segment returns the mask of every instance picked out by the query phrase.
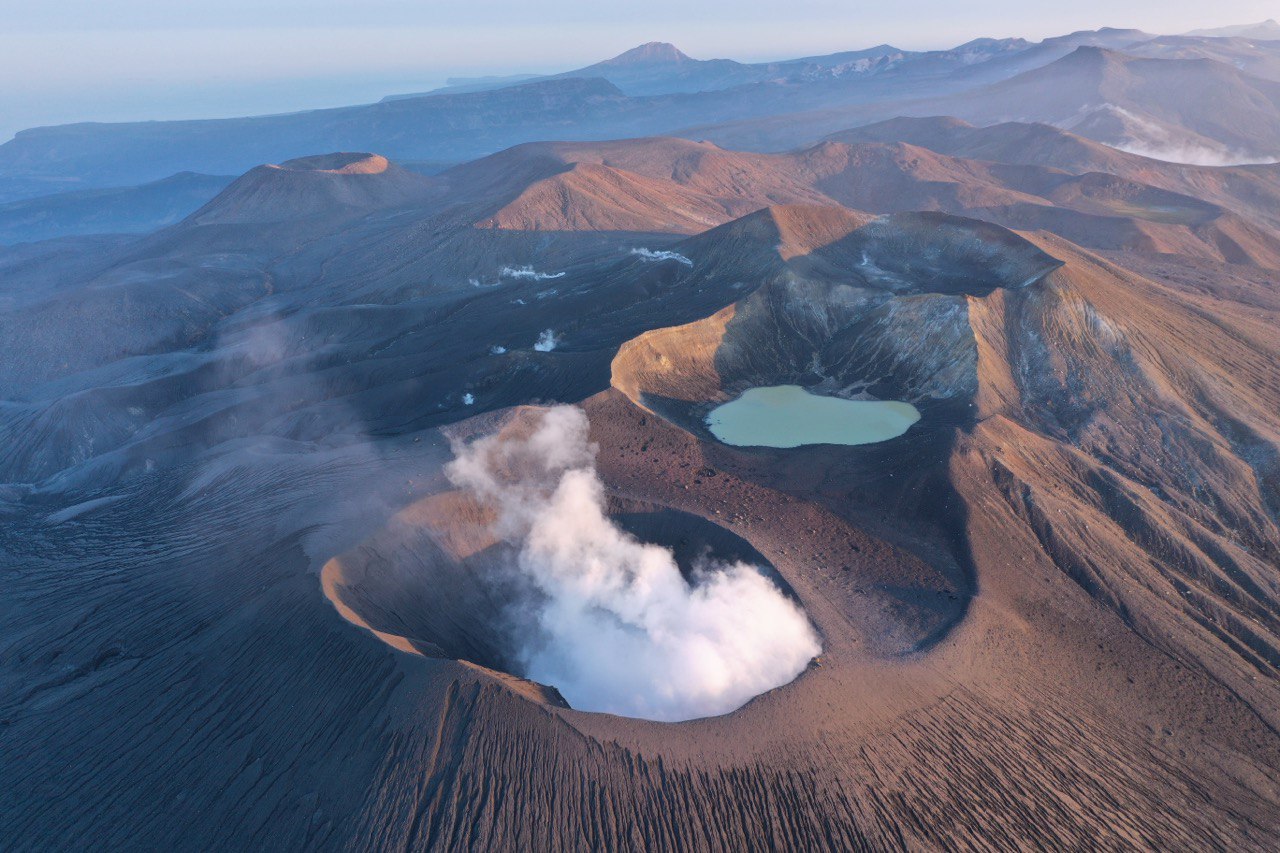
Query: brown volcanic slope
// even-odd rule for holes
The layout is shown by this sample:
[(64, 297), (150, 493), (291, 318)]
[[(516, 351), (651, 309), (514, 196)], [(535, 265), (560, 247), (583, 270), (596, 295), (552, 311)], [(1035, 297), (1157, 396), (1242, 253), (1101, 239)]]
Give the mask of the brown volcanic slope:
[[(1218, 205), (1122, 177), (1097, 173), (1078, 175), (1030, 165), (1018, 168), (948, 156), (902, 143), (829, 142), (804, 151), (772, 155), (728, 151), (711, 144), (661, 138), (600, 143), (558, 143), (521, 146), (445, 174), (459, 195), (475, 194), (478, 186), (493, 201), (478, 221), (480, 226), (515, 231), (609, 231), (693, 233), (771, 204), (840, 204), (859, 210), (882, 212), (929, 209), (980, 217), (1012, 227), (1050, 230), (1088, 247), (1180, 255), (1272, 267), (1280, 266), (1280, 240), (1271, 232)], [(1115, 152), (1116, 157), (1144, 161), (1154, 179), (1180, 184), (1177, 168)]]
[[(765, 289), (710, 319), (679, 329), (652, 332), (624, 346), (614, 365), (614, 386), (705, 439), (702, 417), (709, 408), (748, 387), (806, 379), (829, 393), (869, 386), (874, 394), (935, 406), (952, 400), (972, 405), (977, 425), (956, 447), (951, 465), (985, 467), (985, 480), (966, 482), (960, 492), (974, 507), (998, 491), (1025, 528), (1072, 578), (1155, 642), (1178, 647), (1245, 696), (1258, 688), (1257, 675), (1280, 666), (1274, 609), (1280, 541), (1275, 520), (1277, 457), (1259, 449), (1275, 445), (1279, 392), (1270, 378), (1278, 351), (1266, 324), (1239, 310), (1205, 319), (1202, 307), (1052, 238), (1037, 240), (1045, 255), (1009, 235), (983, 234), (961, 220), (905, 214), (857, 228), (806, 253), (797, 280)], [(945, 253), (951, 269), (982, 274), (955, 281), (891, 266), (913, 243)], [(804, 280), (827, 263), (854, 272), (854, 284), (812, 284)], [(780, 233), (793, 230), (794, 211), (771, 215)], [(795, 328), (822, 329), (805, 335), (800, 352), (785, 334)], [(1269, 700), (1254, 705), (1275, 725)], [(925, 293), (913, 292), (912, 279), (923, 280)]]
[(979, 217), (1011, 227), (1050, 230), (1088, 247), (1189, 255), (1273, 267), (1280, 263), (1280, 244), (1273, 233), (1223, 208), (1185, 194), (1175, 193), (1109, 174), (1067, 175), (1054, 168), (1010, 167), (948, 157), (901, 143), (845, 146), (829, 142), (827, 148), (810, 149), (809, 158), (828, 160), (835, 170), (816, 184), (841, 204), (872, 211), (938, 210)]
[(732, 217), (732, 205), (693, 192), (677, 184), (660, 181), (606, 166), (587, 163), (574, 163), (564, 172), (535, 183), (492, 216), (479, 222), (479, 226), (511, 230), (542, 231), (611, 231), (696, 233)]
[[(1132, 274), (1060, 238), (932, 212), (872, 216), (836, 206), (774, 206), (663, 246), (691, 264), (629, 256), (631, 233), (594, 234), (596, 254), (563, 248), (575, 235), (475, 227), (538, 182), (567, 173), (568, 156), (537, 159), (519, 181), (478, 164), (475, 196), (296, 225), (187, 225), (108, 252), (89, 244), (79, 265), (22, 253), (4, 282), (7, 397), (0, 454), (0, 567), (6, 587), (0, 678), (0, 836), (21, 848), (520, 849), (630, 847), (684, 849), (1069, 847), (1272, 850), (1280, 843), (1278, 488), (1277, 309), (1273, 274), (1222, 272), (1196, 288)], [(559, 708), (554, 693), (476, 667), (517, 668), (484, 616), (493, 599), (453, 559), (487, 543), (482, 516), (445, 495), (446, 438), (520, 425), (533, 404), (559, 400), (586, 406), (615, 511), (648, 536), (749, 546), (782, 575), (822, 634), (824, 655), (795, 681), (721, 717), (667, 726)], [(1111, 205), (1120, 190), (1052, 169), (1001, 169), (901, 146), (828, 146), (761, 162), (699, 146), (675, 162), (657, 141), (596, 165), (709, 198), (752, 198), (753, 186), (890, 201), (898, 190), (957, 204), (1048, 204)], [(916, 401), (925, 417), (902, 437), (876, 446), (778, 451), (726, 448), (702, 433), (699, 412), (748, 383), (767, 381)], [(343, 619), (326, 598), (319, 573), (338, 554), (343, 570), (327, 588), (361, 622), (437, 659), (403, 653)], [(563, 277), (468, 284), (462, 277), (519, 262)], [(68, 321), (70, 343), (24, 333), (46, 315)], [(532, 348), (547, 327), (563, 336), (553, 353)], [(259, 248), (244, 233), (280, 235)]]
[[(935, 214), (906, 214), (870, 221), (838, 210), (791, 207), (765, 210), (684, 242), (679, 250), (716, 269), (747, 256), (767, 283), (704, 321), (650, 332), (624, 344), (613, 363), (613, 388), (585, 402), (614, 500), (675, 510), (730, 526), (781, 571), (823, 633), (822, 665), (728, 716), (671, 727), (529, 704), (530, 690), (459, 668), (434, 684), (429, 721), (397, 744), (364, 804), (359, 846), (474, 845), (947, 847), (1045, 845), (1268, 848), (1278, 840), (1280, 657), (1277, 500), (1275, 344), (1246, 312), (1205, 315), (1205, 306), (1051, 237), (1029, 241), (997, 227)], [(918, 403), (925, 418), (900, 440), (864, 448), (733, 449), (715, 443), (700, 424), (706, 408), (753, 384), (796, 381), (837, 396), (854, 388)], [(441, 586), (405, 592), (409, 565), (440, 579), (459, 571), (438, 549), (474, 554), (476, 516), (442, 495), (417, 501), (412, 512), (344, 556), (359, 582), (335, 593), (380, 631), (438, 607)], [(455, 436), (517, 426), (537, 413), (525, 410), (459, 424)], [(465, 635), (479, 624), (443, 624), (441, 637)], [(551, 783), (557, 798), (528, 798)], [(440, 648), (430, 634), (413, 645)]]
[[(512, 280), (509, 272), (556, 277), (580, 264), (611, 262), (638, 247), (664, 248), (677, 238), (775, 204), (837, 204), (878, 214), (923, 209), (973, 216), (1014, 228), (1051, 231), (1088, 248), (1219, 265), (1224, 262), (1280, 269), (1280, 241), (1263, 215), (1276, 192), (1279, 167), (1216, 169), (1178, 166), (1116, 153), (1115, 175), (965, 159), (902, 143), (832, 141), (787, 155), (727, 151), (709, 143), (659, 138), (597, 143), (550, 143), (520, 146), (428, 179), (405, 171), (374, 155), (334, 155), (252, 170), (186, 221), (102, 257), (89, 251), (82, 266), (99, 270), (77, 287), (77, 277), (11, 270), (5, 283), (14, 308), (0, 316), (0, 352), (12, 367), (4, 379), (14, 387), (127, 357), (207, 341), (222, 318), (274, 293), (271, 310), (286, 313), (339, 295), (351, 303), (465, 294)], [(544, 298), (558, 286), (546, 278), (534, 298)], [(981, 140), (973, 146), (994, 158), (996, 145)], [(1072, 137), (1058, 142), (1078, 149), (1089, 144)], [(47, 335), (50, 327), (72, 330), (70, 335)]]
[(480, 223), (490, 227), (616, 231), (623, 230), (693, 234), (773, 203), (828, 203), (830, 199), (810, 185), (811, 179), (788, 168), (786, 158), (725, 150), (712, 144), (672, 138), (658, 137), (593, 143), (534, 143), (513, 148), (444, 173), (461, 194), (490, 198), (494, 207)]
[[(430, 179), (409, 174), (372, 155), (336, 155), (254, 170), (183, 224), (103, 253), (90, 245), (82, 257), (69, 249), (53, 269), (43, 261), (6, 266), (0, 327), (6, 393), (28, 402), (8, 419), (6, 457), (13, 476), (23, 479), (57, 470), (65, 458), (100, 452), (135, 434), (155, 407), (149, 404), (104, 416), (95, 379), (46, 392), (31, 385), (95, 368), (127, 369), (128, 358), (217, 343), (224, 319), (257, 304), (266, 316), (307, 316), (330, 304), (392, 304), (407, 300), (464, 301), (483, 292), (514, 306), (550, 299), (582, 271), (609, 268), (638, 247), (667, 248), (680, 236), (778, 202), (848, 206), (877, 213), (924, 208), (974, 216), (1013, 227), (1047, 230), (1102, 251), (1140, 272), (1163, 259), (1180, 259), (1176, 269), (1200, 277), (1194, 288), (1221, 288), (1248, 269), (1224, 275), (1223, 259), (1273, 270), (1280, 265), (1275, 234), (1222, 208), (1250, 198), (1249, 213), (1263, 208), (1275, 167), (1216, 169), (1177, 166), (1116, 153), (1119, 177), (956, 158), (906, 144), (827, 143), (783, 156), (727, 151), (709, 143), (660, 138), (597, 143), (555, 143), (521, 146)], [(354, 339), (352, 331), (306, 331), (340, 321), (321, 317), (302, 321), (264, 351), (308, 352), (314, 341)], [(494, 337), (482, 345), (528, 346), (544, 328), (566, 326), (553, 301), (529, 315), (539, 327)], [(974, 147), (991, 157), (1024, 127), (973, 130)], [(381, 322), (389, 326), (428, 324), (446, 307), (424, 307)], [(1064, 137), (1039, 149), (1088, 148), (1091, 143), (1037, 126)], [(729, 284), (743, 280), (743, 261), (728, 258), (721, 271)], [(672, 264), (636, 263), (653, 279), (673, 278)], [(170, 380), (175, 388), (198, 388), (224, 374), (202, 369), (200, 381)], [(45, 452), (41, 436), (61, 435), (74, 450)], [(1270, 291), (1244, 281), (1239, 298), (1254, 302)], [(1220, 195), (1213, 205), (1187, 194), (1200, 186)], [(530, 292), (515, 293), (513, 274), (532, 276)], [(1152, 186), (1157, 180), (1181, 189), (1176, 195)], [(697, 257), (700, 276), (717, 273)], [(250, 365), (259, 348), (245, 343)], [(945, 137), (963, 142), (963, 127)], [(657, 286), (646, 278), (635, 293)]]
[(985, 126), (978, 126), (951, 116), (900, 117), (834, 133), (828, 139), (845, 142), (904, 142), (956, 157), (1013, 164), (1038, 165), (1061, 169), (1075, 173), (1099, 171), (1139, 180), (1155, 177), (1178, 169), (1178, 165), (1133, 155), (1044, 123), (1008, 122)]
[(950, 117), (897, 118), (834, 134), (831, 139), (844, 142), (904, 142), (956, 157), (1012, 164), (1047, 166), (1075, 173), (1101, 172), (1191, 196), (1226, 207), (1272, 227), (1280, 227), (1280, 164), (1233, 166), (1202, 166), (1166, 162), (1121, 151), (1046, 124), (1010, 122), (981, 127)]

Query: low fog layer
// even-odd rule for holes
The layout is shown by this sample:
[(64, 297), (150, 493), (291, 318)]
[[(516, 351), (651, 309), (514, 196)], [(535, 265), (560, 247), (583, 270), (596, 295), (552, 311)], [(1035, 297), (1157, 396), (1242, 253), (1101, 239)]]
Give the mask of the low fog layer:
[(518, 547), (518, 570), (540, 591), (543, 600), (532, 603), (536, 628), (520, 653), (526, 677), (557, 687), (574, 708), (672, 722), (727, 713), (758, 694), (793, 680), (821, 649), (816, 635), (804, 613), (752, 565), (706, 563), (698, 567), (692, 587), (684, 578), (670, 550), (638, 541), (608, 518), (603, 485), (595, 470), (595, 446), (588, 442), (588, 418), (574, 406), (547, 409), (535, 431), (523, 438), (488, 437), (458, 448), (447, 472), (451, 480), (497, 510), (496, 533)]

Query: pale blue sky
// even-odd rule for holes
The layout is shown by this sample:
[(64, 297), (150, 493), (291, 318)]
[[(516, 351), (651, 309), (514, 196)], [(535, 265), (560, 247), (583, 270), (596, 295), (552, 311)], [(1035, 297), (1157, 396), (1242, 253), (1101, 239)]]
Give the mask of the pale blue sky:
[(1260, 20), (1277, 15), (1276, 0), (1077, 0), (1049, 5), (1035, 0), (899, 0), (868, 2), (857, 0), (647, 0), (640, 2), (561, 0), (360, 0), (0, 0), (0, 141), (23, 127), (77, 121), (245, 115), (371, 101), (387, 94), (432, 88), (448, 76), (565, 70), (610, 56), (648, 40), (670, 41), (698, 58), (726, 57), (749, 61), (831, 52), (888, 42), (909, 49), (948, 47), (978, 36), (1021, 36), (1031, 39), (1099, 26), (1130, 26), (1161, 33)]

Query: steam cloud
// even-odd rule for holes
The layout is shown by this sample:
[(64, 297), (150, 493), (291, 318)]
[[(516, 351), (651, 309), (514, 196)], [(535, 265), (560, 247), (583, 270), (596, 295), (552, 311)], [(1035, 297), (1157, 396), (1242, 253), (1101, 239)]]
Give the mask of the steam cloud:
[(644, 262), (656, 262), (672, 260), (687, 266), (692, 267), (693, 263), (691, 259), (674, 251), (656, 250), (641, 247), (631, 249), (630, 254), (637, 256)]
[(534, 350), (540, 352), (551, 352), (559, 345), (559, 338), (552, 329), (545, 329), (539, 336), (533, 347)]
[(504, 266), (500, 271), (500, 276), (506, 278), (524, 279), (528, 280), (539, 281), (556, 279), (565, 276), (566, 272), (550, 273), (546, 273), (535, 271), (532, 266), (526, 265), (519, 267)]
[[(1212, 146), (1184, 138), (1178, 138), (1168, 129), (1114, 104), (1107, 103), (1085, 113), (1109, 112), (1121, 118), (1126, 128), (1125, 138), (1109, 145), (1114, 148), (1133, 154), (1167, 162), (1216, 167), (1246, 165), (1272, 164), (1278, 162), (1275, 157), (1260, 156), (1241, 151), (1228, 149), (1225, 145)], [(1071, 122), (1065, 127), (1070, 130)]]
[(1125, 152), (1167, 162), (1204, 166), (1220, 167), (1250, 165), (1267, 165), (1279, 162), (1276, 158), (1255, 155), (1239, 151), (1223, 149), (1218, 150), (1205, 146), (1191, 143), (1175, 144), (1145, 144), (1139, 141), (1128, 140), (1124, 142), (1116, 143), (1111, 146)]
[(450, 480), (496, 510), (495, 533), (518, 548), (518, 570), (540, 593), (534, 616), (537, 630), (520, 654), (527, 677), (557, 687), (573, 707), (668, 722), (728, 713), (754, 696), (792, 680), (821, 649), (817, 637), (803, 612), (754, 567), (742, 563), (700, 565), (692, 586), (683, 577), (671, 551), (641, 542), (614, 524), (607, 514), (604, 489), (595, 469), (595, 446), (588, 442), (588, 418), (574, 406), (547, 409), (535, 431), (523, 438), (488, 437), (455, 449), (456, 459), (446, 468)]

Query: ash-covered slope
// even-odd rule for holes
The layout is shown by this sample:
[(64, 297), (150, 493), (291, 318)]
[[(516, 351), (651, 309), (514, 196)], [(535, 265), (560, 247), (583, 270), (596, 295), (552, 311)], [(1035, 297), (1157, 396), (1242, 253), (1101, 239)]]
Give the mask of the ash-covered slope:
[[(1271, 228), (1193, 195), (1165, 190), (1141, 182), (1098, 171), (1073, 176), (1057, 169), (1028, 166), (1006, 166), (943, 156), (902, 143), (845, 145), (831, 142), (805, 153), (810, 162), (821, 165), (814, 184), (839, 203), (858, 209), (888, 212), (928, 209), (978, 217), (1014, 228), (1051, 231), (1090, 248), (1184, 255), (1273, 268), (1280, 264), (1280, 245)], [(1254, 203), (1239, 204), (1229, 197), (1227, 203), (1253, 213)]]
[(1130, 625), (1181, 660), (1203, 668), (1251, 702), (1273, 727), (1277, 721), (1264, 695), (1274, 685), (1280, 650), (1277, 640), (1275, 567), (1280, 560), (1280, 531), (1276, 523), (1277, 457), (1265, 448), (1275, 445), (1274, 345), (1251, 312), (1226, 310), (1209, 319), (1202, 306), (1155, 284), (1135, 283), (1114, 267), (1093, 260), (1058, 239), (1041, 243), (1068, 262), (1046, 290), (1021, 305), (1007, 303), (975, 323), (980, 348), (995, 355), (991, 392), (980, 406), (986, 417), (974, 434), (971, 455), (961, 463), (969, 477), (982, 455), (992, 486), (1058, 565), (1099, 600), (1124, 614)]
[[(652, 180), (640, 175), (602, 165), (575, 163), (564, 172), (531, 185), (493, 215), (479, 222), (482, 226), (521, 231), (609, 231), (695, 233), (719, 223), (732, 214), (732, 209), (677, 184)], [(747, 205), (738, 205), (737, 213), (742, 213)]]
[(693, 234), (777, 202), (827, 203), (830, 199), (813, 185), (813, 176), (801, 173), (788, 158), (726, 150), (709, 143), (673, 138), (655, 137), (594, 143), (537, 143), (516, 147), (444, 173), (461, 192), (493, 200), (482, 221), (483, 225), (511, 230), (580, 230), (654, 232)]
[[(908, 400), (923, 411), (922, 430), (946, 432), (954, 423), (967, 424), (950, 457), (952, 483), (971, 510), (967, 524), (1006, 524), (1037, 543), (1063, 572), (1145, 638), (1218, 678), (1274, 725), (1273, 697), (1280, 660), (1277, 500), (1277, 393), (1271, 378), (1278, 353), (1262, 325), (1245, 310), (1228, 310), (1209, 320), (1202, 306), (1049, 237), (1031, 243), (995, 227), (936, 215), (902, 214), (864, 224), (849, 218), (845, 234), (825, 234), (814, 244), (781, 249), (799, 228), (829, 230), (828, 212), (793, 208), (760, 215), (696, 239), (733, 246), (743, 229), (775, 231), (788, 272), (735, 305), (695, 324), (647, 333), (624, 346), (613, 365), (613, 385), (639, 405), (710, 441), (703, 419), (711, 408), (752, 386), (800, 383), (827, 395)], [(997, 513), (989, 502), (998, 497), (1008, 508)]]
[[(903, 143), (833, 142), (782, 155), (736, 152), (679, 139), (655, 138), (598, 143), (549, 143), (521, 146), (429, 178), (409, 172), (376, 155), (328, 155), (254, 169), (182, 223), (104, 254), (91, 246), (80, 256), (69, 247), (56, 275), (42, 261), (9, 267), (5, 284), (10, 310), (0, 317), (1, 347), (11, 367), (3, 381), (11, 392), (86, 369), (125, 364), (133, 356), (208, 343), (223, 318), (258, 303), (270, 315), (286, 315), (335, 301), (380, 303), (419, 298), (458, 299), (480, 289), (520, 282), (539, 285), (533, 297), (558, 291), (557, 280), (579, 266), (668, 249), (674, 240), (775, 204), (841, 205), (878, 214), (923, 209), (977, 217), (1010, 227), (1051, 231), (1090, 248), (1270, 268), (1280, 267), (1280, 244), (1265, 219), (1277, 167), (1222, 170), (1174, 166), (1134, 157), (1111, 165), (1133, 178), (1092, 172), (1081, 174), (1035, 165), (1005, 165), (945, 155)], [(998, 154), (986, 141), (977, 143), (983, 154)]]
[[(521, 146), (445, 173), (461, 196), (480, 194), (490, 200), (477, 221), (487, 227), (509, 230), (694, 233), (772, 204), (840, 204), (860, 211), (891, 212), (926, 209), (975, 216), (1016, 228), (1049, 230), (1092, 248), (1181, 255), (1269, 267), (1280, 266), (1280, 242), (1264, 224), (1272, 211), (1264, 202), (1280, 168), (1230, 174), (1169, 166), (1081, 140), (1077, 148), (1111, 153), (1097, 164), (1134, 178), (1091, 171), (1081, 175), (1029, 164), (1019, 168), (948, 156), (901, 142), (859, 142), (860, 131), (851, 131), (813, 148), (777, 155), (728, 151), (712, 144), (660, 138), (599, 143), (562, 143)], [(941, 135), (892, 123), (869, 131), (868, 136), (918, 135), (941, 147), (959, 147), (966, 124)], [(1025, 159), (1052, 159), (1044, 155), (1078, 140), (1046, 126), (1032, 126), (1032, 133), (1049, 137), (1041, 154), (1025, 151)], [(1007, 136), (1025, 137), (1016, 127), (1000, 135), (1002, 147), (1020, 150)], [(1206, 203), (1195, 193), (1203, 188), (1228, 206)], [(1183, 190), (1176, 193), (1142, 182), (1142, 178)], [(991, 160), (1002, 151), (976, 144)]]
[[(7, 436), (0, 539), (6, 596), (0, 679), (0, 760), (13, 778), (0, 792), (0, 831), (16, 848), (269, 846), (278, 849), (837, 846), (854, 849), (1001, 845), (1270, 849), (1277, 843), (1277, 605), (1275, 309), (1138, 277), (1059, 239), (933, 213), (873, 217), (836, 207), (771, 208), (668, 246), (686, 262), (616, 253), (566, 269), (564, 277), (395, 300), (287, 287), (219, 321), (214, 336), (51, 379), (27, 390), (64, 414)], [(782, 576), (822, 635), (823, 657), (797, 679), (725, 716), (671, 725), (566, 710), (553, 694), (447, 657), (501, 663), (482, 609), (450, 610), (477, 597), (440, 567), (427, 543), (484, 549), (483, 521), (447, 507), (448, 438), (488, 434), (512, 417), (511, 406), (579, 400), (591, 419), (599, 471), (621, 514), (659, 513), (644, 535), (706, 536), (758, 554)], [(926, 416), (899, 440), (853, 448), (734, 449), (708, 439), (687, 411), (746, 382), (791, 380), (823, 393), (896, 395), (918, 401)], [(340, 585), (338, 600), (384, 634), (413, 633), (436, 659), (406, 653), (345, 620), (325, 596), (319, 572), (335, 555), (367, 557)], [(68, 425), (79, 406), (114, 430), (95, 447)], [(557, 346), (534, 348), (549, 328)]]

